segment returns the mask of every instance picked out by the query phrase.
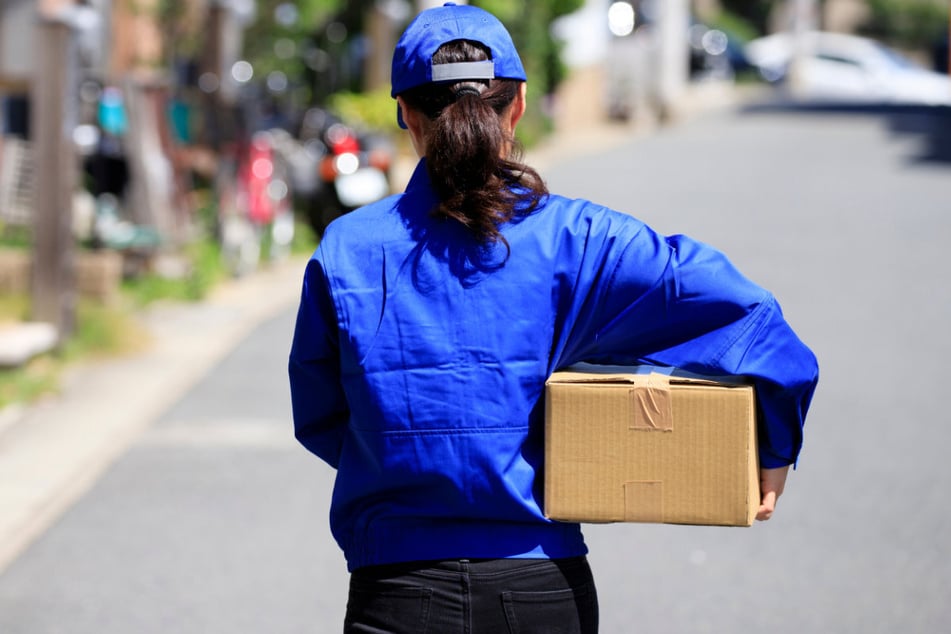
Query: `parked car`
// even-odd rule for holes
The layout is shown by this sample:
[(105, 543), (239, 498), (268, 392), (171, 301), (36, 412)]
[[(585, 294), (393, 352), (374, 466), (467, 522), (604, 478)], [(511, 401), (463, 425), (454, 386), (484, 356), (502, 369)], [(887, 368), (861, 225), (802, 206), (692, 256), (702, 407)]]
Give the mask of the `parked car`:
[(931, 47), (932, 69), (937, 72), (942, 74), (951, 75), (951, 54), (949, 54), (949, 41), (951, 41), (949, 34), (945, 34), (943, 37), (936, 40)]
[[(796, 74), (795, 96), (804, 100), (817, 101), (930, 105), (951, 105), (951, 78), (924, 68), (896, 51), (874, 40), (854, 35), (825, 32), (808, 32), (803, 35), (801, 63)], [(747, 58), (757, 68), (764, 79), (778, 84), (788, 80), (796, 42), (791, 33), (778, 33), (751, 41), (745, 48)]]

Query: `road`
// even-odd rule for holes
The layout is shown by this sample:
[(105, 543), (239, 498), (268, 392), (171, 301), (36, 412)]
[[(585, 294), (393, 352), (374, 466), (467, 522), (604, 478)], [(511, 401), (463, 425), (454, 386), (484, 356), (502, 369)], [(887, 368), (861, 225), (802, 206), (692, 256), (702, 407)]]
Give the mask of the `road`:
[[(794, 326), (819, 357), (823, 376), (807, 424), (805, 450), (773, 520), (747, 529), (630, 525), (591, 526), (586, 529), (601, 600), (602, 632), (682, 634), (769, 630), (778, 634), (807, 632), (926, 633), (944, 631), (951, 616), (946, 590), (951, 586), (951, 515), (945, 504), (951, 480), (945, 461), (951, 430), (945, 404), (944, 360), (951, 357), (951, 286), (945, 248), (951, 233), (951, 164), (923, 133), (922, 117), (914, 113), (839, 113), (766, 109), (707, 114), (650, 135), (546, 166), (544, 174), (554, 192), (590, 198), (636, 215), (664, 232), (688, 234), (721, 247), (749, 275), (775, 292)], [(290, 307), (257, 328), (186, 395), (146, 428), (75, 504), (0, 575), (0, 631), (6, 634), (339, 632), (346, 595), (346, 570), (326, 527), (332, 471), (297, 447), (291, 437), (285, 363), (294, 314)]]

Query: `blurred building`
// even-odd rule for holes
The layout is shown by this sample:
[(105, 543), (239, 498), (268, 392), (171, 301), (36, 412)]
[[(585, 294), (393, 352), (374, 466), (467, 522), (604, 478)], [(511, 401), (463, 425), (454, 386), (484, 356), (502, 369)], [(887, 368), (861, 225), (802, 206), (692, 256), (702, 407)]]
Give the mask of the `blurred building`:
[[(129, 177), (125, 211), (131, 223), (157, 230), (165, 242), (176, 243), (182, 235), (182, 196), (177, 196), (165, 104), (175, 87), (169, 72), (169, 46), (174, 43), (177, 25), (186, 24), (199, 33), (214, 9), (219, 15), (219, 28), (206, 36), (220, 49), (235, 38), (224, 36), (233, 4), (246, 8), (249, 3), (241, 0), (0, 0), (0, 223), (29, 225), (37, 174), (44, 179), (43, 187), (71, 186), (67, 183), (51, 183), (57, 170), (35, 165), (33, 142), (37, 135), (36, 81), (55, 77), (64, 83), (63, 136), (77, 143), (64, 142), (62, 151), (76, 154), (76, 161), (88, 169), (79, 183), (95, 180), (92, 193), (101, 194), (100, 182), (115, 183)], [(63, 26), (65, 53), (60, 60), (39, 54), (41, 28), (52, 21)], [(221, 65), (227, 62), (219, 49), (206, 55)], [(118, 187), (108, 186), (109, 194)]]

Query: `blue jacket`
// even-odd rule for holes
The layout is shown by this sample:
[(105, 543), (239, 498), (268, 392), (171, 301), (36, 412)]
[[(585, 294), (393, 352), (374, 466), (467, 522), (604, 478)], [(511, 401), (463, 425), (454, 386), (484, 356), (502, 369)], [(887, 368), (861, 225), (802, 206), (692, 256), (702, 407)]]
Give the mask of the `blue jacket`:
[(451, 558), (564, 557), (586, 553), (579, 525), (547, 521), (542, 513), (543, 387), (551, 372), (579, 361), (673, 366), (697, 373), (743, 375), (753, 379), (761, 408), (761, 465), (772, 468), (793, 463), (801, 447), (803, 421), (817, 381), (817, 361), (788, 326), (773, 295), (743, 278), (720, 252), (683, 236), (662, 237), (634, 218), (585, 201), (549, 195), (537, 211), (502, 228), (510, 248), (479, 249), (458, 223), (434, 219), (427, 213), (437, 202), (422, 161), (404, 192), (344, 216), (329, 226), (306, 270), (289, 365), (296, 436), (304, 446), (338, 470), (331, 507), (331, 529), (352, 570), (366, 565)]

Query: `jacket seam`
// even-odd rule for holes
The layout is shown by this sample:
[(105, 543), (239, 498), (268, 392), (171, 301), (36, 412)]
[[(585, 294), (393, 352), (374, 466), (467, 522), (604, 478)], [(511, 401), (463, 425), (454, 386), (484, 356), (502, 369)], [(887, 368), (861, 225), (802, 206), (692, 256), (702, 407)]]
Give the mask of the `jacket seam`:
[[(752, 329), (759, 329), (767, 314), (768, 309), (774, 304), (775, 300), (770, 292), (766, 292), (760, 302), (752, 312), (745, 319), (746, 323), (740, 328), (738, 333), (727, 341), (719, 351), (714, 356), (715, 361), (719, 366), (723, 358), (727, 353), (731, 351), (738, 341), (742, 339)], [(744, 358), (752, 342), (750, 342), (743, 348), (743, 356)]]

